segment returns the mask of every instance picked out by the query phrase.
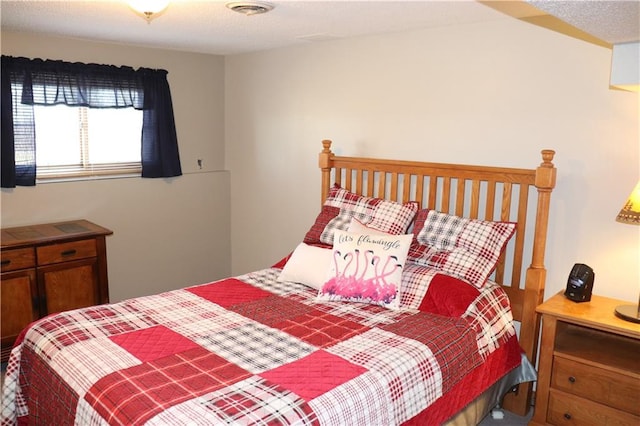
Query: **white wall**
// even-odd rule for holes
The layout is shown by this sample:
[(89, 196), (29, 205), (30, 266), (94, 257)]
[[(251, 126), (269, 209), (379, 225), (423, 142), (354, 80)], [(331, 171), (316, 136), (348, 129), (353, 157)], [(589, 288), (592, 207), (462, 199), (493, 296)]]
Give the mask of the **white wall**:
[(556, 149), (557, 187), (552, 197), (546, 264), (548, 272), (546, 298), (565, 287), (567, 275), (574, 263), (587, 263), (596, 270), (595, 294), (636, 301), (640, 290), (639, 250), (640, 228), (618, 223), (613, 220), (640, 175), (638, 94), (608, 89), (611, 51), (507, 17), (488, 23), (455, 26), (370, 37), (316, 43), (309, 46), (227, 57), (225, 62), (226, 164), (232, 172), (231, 190), (233, 274), (245, 272), (273, 263), (296, 246), (318, 213), (320, 176), (316, 162), (322, 139), (333, 139), (336, 154), (533, 168), (540, 163), (540, 149)]
[[(183, 176), (169, 179), (147, 179), (135, 178), (41, 184), (34, 187), (18, 187), (14, 189), (2, 189), (0, 198), (3, 227), (80, 218), (85, 218), (113, 230), (114, 234), (107, 238), (108, 266), (111, 302), (214, 280), (230, 275), (230, 210), (229, 205), (230, 175), (224, 168), (224, 57), (150, 49), (19, 33), (2, 32), (2, 53), (6, 55), (51, 59), (166, 69), (172, 94)], [(203, 169), (197, 167), (197, 158), (203, 158)]]

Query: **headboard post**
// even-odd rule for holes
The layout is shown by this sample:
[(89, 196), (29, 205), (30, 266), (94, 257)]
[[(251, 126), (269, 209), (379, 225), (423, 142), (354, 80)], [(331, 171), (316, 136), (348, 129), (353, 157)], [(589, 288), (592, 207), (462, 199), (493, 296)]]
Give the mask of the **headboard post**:
[(551, 192), (555, 185), (556, 177), (556, 170), (552, 162), (555, 151), (549, 150), (542, 150), (543, 161), (537, 169), (535, 179), (535, 185), (538, 191), (538, 206), (536, 214), (536, 227), (534, 244), (533, 249), (532, 263), (531, 267), (536, 268), (544, 268), (544, 255), (547, 231), (548, 217), (548, 211)]
[[(522, 315), (523, 320), (533, 321), (535, 327), (522, 327), (519, 339), (521, 346), (530, 361), (535, 365), (540, 325), (540, 319), (536, 311), (537, 306), (543, 301), (546, 278), (546, 270), (544, 266), (544, 257), (548, 225), (548, 217), (551, 193), (556, 184), (556, 169), (552, 162), (556, 151), (550, 150), (542, 150), (543, 161), (536, 170), (535, 179), (535, 185), (537, 189), (538, 195), (532, 257), (532, 262), (526, 272), (525, 287), (525, 294)], [(511, 393), (506, 395), (503, 401), (504, 408), (516, 413), (526, 414), (531, 404), (532, 381), (519, 385), (528, 388), (523, 393), (521, 388), (517, 393)]]
[(321, 205), (323, 204), (327, 197), (330, 189), (331, 173), (332, 166), (331, 161), (334, 155), (330, 149), (332, 141), (330, 140), (322, 140), (323, 150), (319, 154), (319, 166), (321, 170), (322, 181), (321, 194)]

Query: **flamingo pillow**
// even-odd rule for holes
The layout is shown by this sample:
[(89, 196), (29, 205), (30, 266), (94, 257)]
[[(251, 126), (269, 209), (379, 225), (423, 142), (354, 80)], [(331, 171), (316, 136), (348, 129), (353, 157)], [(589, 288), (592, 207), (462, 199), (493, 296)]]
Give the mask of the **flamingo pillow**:
[(401, 297), (400, 292), (402, 273), (412, 239), (412, 235), (381, 235), (377, 233), (353, 233), (336, 229), (334, 236), (333, 255), (327, 279), (319, 291), (317, 300), (324, 301), (349, 301), (374, 304), (395, 310), (399, 309)]

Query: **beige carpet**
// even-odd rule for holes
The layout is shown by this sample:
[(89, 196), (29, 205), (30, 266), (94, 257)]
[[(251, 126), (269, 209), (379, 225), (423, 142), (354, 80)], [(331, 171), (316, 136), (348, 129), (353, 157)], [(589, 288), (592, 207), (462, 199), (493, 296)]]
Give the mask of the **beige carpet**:
[(504, 410), (501, 412), (505, 415), (503, 419), (494, 419), (491, 414), (491, 413), (485, 417), (479, 425), (480, 426), (526, 426), (530, 420), (533, 414), (533, 409), (531, 409), (527, 416), (519, 416)]

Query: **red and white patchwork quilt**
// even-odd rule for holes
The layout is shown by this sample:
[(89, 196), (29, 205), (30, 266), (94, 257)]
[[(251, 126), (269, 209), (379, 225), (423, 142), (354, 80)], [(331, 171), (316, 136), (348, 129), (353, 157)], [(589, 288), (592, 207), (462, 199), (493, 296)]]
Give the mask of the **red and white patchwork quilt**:
[(366, 425), (441, 424), (519, 363), (521, 352), (516, 339), (507, 298), (497, 285), (477, 290), (465, 283), (471, 302), (444, 306), (440, 295), (451, 291), (451, 278), (431, 273), (429, 288), (412, 309), (390, 310), (374, 305), (344, 302), (317, 302), (315, 290), (293, 282), (277, 282), (278, 268), (269, 268), (246, 275), (123, 302), (66, 312), (41, 319), (26, 330), (12, 352), (3, 389), (1, 425), (27, 424), (50, 425), (210, 425), (219, 424), (254, 425)]

